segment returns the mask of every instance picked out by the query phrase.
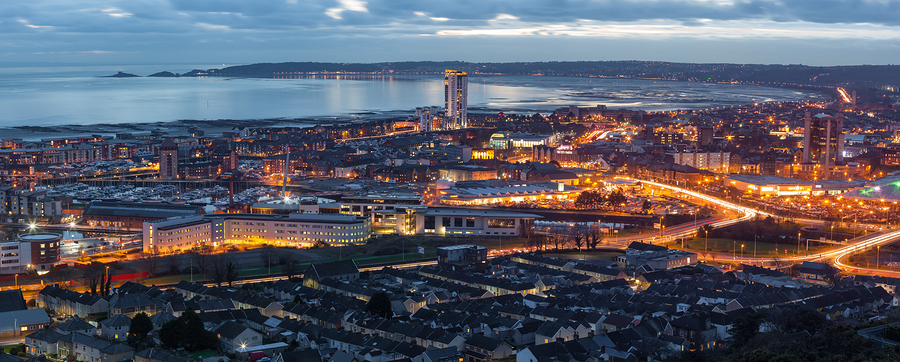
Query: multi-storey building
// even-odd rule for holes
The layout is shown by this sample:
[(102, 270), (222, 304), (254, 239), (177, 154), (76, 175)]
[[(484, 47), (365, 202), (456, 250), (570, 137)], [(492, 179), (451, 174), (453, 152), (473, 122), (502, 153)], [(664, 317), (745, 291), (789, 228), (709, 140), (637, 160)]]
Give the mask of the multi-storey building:
[(330, 245), (349, 245), (365, 243), (371, 232), (370, 222), (368, 218), (350, 215), (301, 213), (295, 213), (287, 215), (232, 214), (219, 214), (188, 217), (179, 217), (145, 222), (143, 225), (144, 251), (173, 252), (186, 250), (205, 245), (218, 247), (226, 243), (257, 242), (268, 242), (290, 246), (307, 246), (322, 243)]
[(681, 165), (687, 165), (702, 170), (708, 170), (717, 173), (730, 173), (731, 152), (716, 152), (686, 151), (669, 154), (673, 157), (673, 163)]
[(160, 179), (165, 180), (178, 179), (178, 147), (171, 138), (167, 138), (159, 147), (159, 151), (160, 155), (159, 160), (159, 167)]
[(445, 88), (445, 116), (448, 120), (446, 128), (460, 129), (467, 127), (467, 73), (462, 71), (446, 69), (445, 72), (444, 84)]
[(48, 233), (30, 233), (26, 234), (22, 234), (14, 241), (0, 242), (0, 274), (15, 274), (24, 272), (34, 270), (41, 274), (48, 272), (55, 265), (60, 261), (60, 242), (62, 238), (62, 234)]
[(828, 180), (831, 176), (831, 172), (836, 164), (843, 164), (843, 149), (844, 145), (843, 122), (843, 114), (839, 113), (835, 116), (823, 114), (810, 116), (811, 112), (806, 112), (803, 144), (804, 150), (802, 163), (807, 164), (814, 164), (820, 166), (812, 168), (818, 179)]

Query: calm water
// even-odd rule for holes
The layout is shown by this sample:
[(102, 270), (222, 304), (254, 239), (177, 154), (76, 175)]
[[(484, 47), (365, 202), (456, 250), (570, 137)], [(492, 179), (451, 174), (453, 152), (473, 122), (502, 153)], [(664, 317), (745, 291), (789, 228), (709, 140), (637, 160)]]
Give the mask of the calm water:
[[(0, 127), (27, 125), (38, 126), (74, 124), (165, 122), (183, 119), (243, 119), (325, 117), (367, 112), (388, 115), (408, 115), (416, 106), (443, 105), (443, 85), (440, 77), (383, 77), (360, 79), (324, 79), (318, 78), (284, 79), (227, 78), (100, 78), (120, 70), (141, 75), (167, 70), (180, 73), (195, 68), (205, 69), (222, 65), (185, 66), (181, 65), (119, 67), (100, 66), (36, 67), (0, 67)], [(501, 76), (469, 75), (469, 105), (471, 110), (501, 110), (507, 113), (549, 111), (561, 106), (605, 104), (611, 108), (654, 110), (690, 109), (757, 102), (816, 98), (814, 94), (782, 89), (751, 86), (660, 81), (557, 77)]]

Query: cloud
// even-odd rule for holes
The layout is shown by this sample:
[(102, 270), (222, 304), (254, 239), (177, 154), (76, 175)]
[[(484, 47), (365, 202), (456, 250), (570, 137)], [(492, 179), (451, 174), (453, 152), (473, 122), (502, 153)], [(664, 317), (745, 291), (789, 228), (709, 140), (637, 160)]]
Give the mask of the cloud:
[[(226, 51), (258, 54), (292, 48), (306, 57), (317, 51), (332, 51), (363, 43), (406, 48), (417, 39), (452, 41), (459, 38), (494, 45), (488, 49), (500, 49), (488, 39), (554, 39), (571, 38), (595, 41), (603, 39), (662, 40), (680, 39), (707, 40), (763, 39), (769, 41), (820, 39), (900, 40), (900, 0), (462, 0), (440, 1), (399, 0), (30, 0), (0, 2), (0, 48), (6, 53), (55, 53), (88, 49), (107, 49), (129, 55), (143, 50), (165, 51), (203, 42), (196, 51)], [(236, 48), (241, 43), (247, 48)]]
[(368, 13), (368, 9), (366, 7), (366, 2), (358, 0), (337, 0), (340, 6), (335, 8), (330, 8), (325, 11), (325, 14), (330, 17), (336, 19), (342, 19), (341, 14), (345, 11), (352, 11), (359, 12)]

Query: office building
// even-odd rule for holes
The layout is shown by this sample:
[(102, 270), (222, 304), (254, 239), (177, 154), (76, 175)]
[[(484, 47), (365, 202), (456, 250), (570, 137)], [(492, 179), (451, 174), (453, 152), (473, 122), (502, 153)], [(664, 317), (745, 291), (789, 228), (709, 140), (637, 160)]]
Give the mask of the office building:
[(322, 243), (329, 245), (341, 245), (364, 244), (370, 235), (371, 230), (369, 218), (350, 215), (302, 213), (295, 213), (288, 215), (230, 214), (218, 214), (171, 218), (144, 222), (143, 227), (143, 247), (145, 251), (153, 250), (164, 253), (183, 251), (206, 245), (219, 247), (227, 243), (241, 243), (245, 242), (272, 243), (282, 246), (310, 246)]
[(20, 235), (16, 241), (10, 241), (0, 242), (0, 274), (13, 274), (22, 273), (31, 270), (35, 270), (39, 275), (50, 271), (50, 269), (60, 261), (60, 242), (62, 238), (62, 234), (50, 233), (29, 233)]
[(843, 148), (844, 144), (843, 123), (843, 114), (839, 113), (835, 116), (823, 114), (810, 116), (810, 112), (806, 112), (803, 144), (804, 148), (802, 160), (804, 164), (817, 165), (809, 170), (815, 173), (814, 179), (828, 180), (835, 165), (843, 163)]
[(467, 127), (467, 73), (462, 71), (446, 69), (445, 72), (444, 84), (445, 88), (445, 117), (448, 121), (444, 128), (460, 129)]

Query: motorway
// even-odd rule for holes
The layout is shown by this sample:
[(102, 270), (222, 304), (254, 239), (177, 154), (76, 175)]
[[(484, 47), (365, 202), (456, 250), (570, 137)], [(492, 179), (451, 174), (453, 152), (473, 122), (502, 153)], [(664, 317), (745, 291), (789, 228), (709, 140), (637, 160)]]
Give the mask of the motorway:
[[(891, 244), (900, 240), (900, 230), (889, 230), (881, 232), (877, 232), (851, 240), (852, 244), (839, 246), (816, 254), (799, 255), (781, 258), (763, 257), (738, 257), (711, 253), (704, 255), (718, 261), (735, 262), (763, 265), (780, 261), (796, 262), (818, 260), (832, 260), (835, 266), (846, 272), (857, 274), (862, 274), (900, 277), (900, 272), (880, 269), (862, 268), (847, 264), (849, 256), (856, 252)], [(670, 185), (636, 179), (643, 183), (657, 187), (664, 188), (704, 200), (722, 207), (744, 213), (744, 217), (727, 221), (733, 223), (752, 219), (755, 215), (772, 216), (769, 213), (738, 205), (707, 195), (702, 194)], [(696, 234), (696, 228), (684, 232), (690, 235)], [(813, 222), (821, 222), (818, 220), (802, 220)], [(726, 226), (721, 224), (713, 227)]]

